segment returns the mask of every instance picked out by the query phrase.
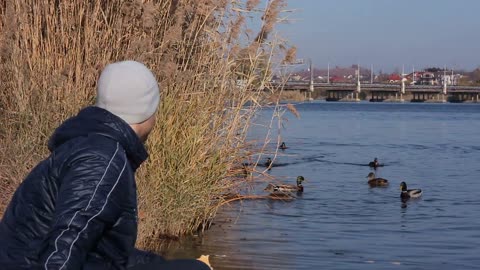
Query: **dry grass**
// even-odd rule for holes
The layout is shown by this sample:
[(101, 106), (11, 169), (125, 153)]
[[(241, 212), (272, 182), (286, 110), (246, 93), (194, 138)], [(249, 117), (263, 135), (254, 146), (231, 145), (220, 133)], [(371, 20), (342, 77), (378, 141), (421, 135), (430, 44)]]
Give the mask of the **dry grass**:
[(290, 91), (278, 90), (271, 93), (266, 94), (266, 98), (269, 102), (274, 103), (278, 100), (285, 102), (285, 101), (294, 102), (302, 102), (306, 100), (306, 93), (301, 91)]
[[(267, 45), (267, 38), (285, 1), (274, 0), (263, 10), (257, 8), (259, 1), (192, 0), (108, 1), (0, 0), (0, 172), (1, 190), (0, 216), (15, 188), (34, 165), (48, 154), (46, 143), (54, 128), (81, 108), (93, 103), (96, 80), (103, 66), (114, 61), (132, 59), (146, 63), (157, 75), (163, 91), (157, 126), (148, 143), (150, 159), (138, 172), (139, 206), (143, 216), (140, 223), (138, 245), (147, 248), (154, 248), (162, 236), (177, 236), (205, 227), (225, 200), (219, 195), (239, 190), (245, 186), (246, 179), (236, 177), (233, 168), (249, 155), (245, 140), (250, 121), (260, 105), (260, 93), (269, 77), (273, 57), (277, 52), (277, 45)], [(244, 22), (247, 15), (264, 19), (258, 34), (250, 40), (252, 29)]]

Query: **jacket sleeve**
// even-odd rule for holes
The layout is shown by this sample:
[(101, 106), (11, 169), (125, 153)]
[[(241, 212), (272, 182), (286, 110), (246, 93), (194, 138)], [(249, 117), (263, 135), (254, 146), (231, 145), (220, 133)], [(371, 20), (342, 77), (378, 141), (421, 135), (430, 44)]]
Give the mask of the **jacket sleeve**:
[(69, 162), (68, 168), (62, 173), (61, 183), (55, 204), (55, 214), (52, 221), (52, 226), (49, 232), (46, 247), (40, 255), (41, 269), (82, 269), (89, 252), (94, 250), (105, 229), (113, 225), (118, 217), (122, 210), (113, 202), (120, 200), (114, 191), (120, 187), (127, 164), (127, 159), (119, 144), (109, 160), (91, 152), (77, 156), (74, 161)]

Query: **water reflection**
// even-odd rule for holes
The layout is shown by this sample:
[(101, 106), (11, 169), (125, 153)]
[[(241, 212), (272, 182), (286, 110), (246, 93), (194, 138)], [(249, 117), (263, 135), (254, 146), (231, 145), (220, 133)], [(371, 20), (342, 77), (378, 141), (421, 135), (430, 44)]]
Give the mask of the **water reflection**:
[(401, 199), (402, 204), (401, 202), (401, 208), (407, 208), (407, 203), (408, 199), (402, 198)]

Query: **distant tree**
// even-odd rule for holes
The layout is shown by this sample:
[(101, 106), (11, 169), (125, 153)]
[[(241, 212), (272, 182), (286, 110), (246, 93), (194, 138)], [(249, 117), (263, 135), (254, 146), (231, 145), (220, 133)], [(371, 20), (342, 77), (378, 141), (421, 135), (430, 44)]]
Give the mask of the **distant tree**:
[(478, 68), (470, 72), (463, 72), (461, 73), (463, 76), (460, 80), (459, 84), (462, 85), (471, 85), (469, 86), (476, 85), (480, 85), (480, 68)]
[(433, 72), (433, 73), (445, 70), (443, 68), (433, 67), (428, 67), (430, 68), (426, 68), (425, 71), (428, 72)]
[(473, 83), (470, 78), (469, 76), (465, 75), (459, 80), (458, 84), (464, 86), (471, 86)]
[(480, 68), (479, 68), (475, 69), (475, 70), (471, 72), (471, 76), (470, 76), (472, 81), (477, 84), (480, 84)]
[(376, 81), (381, 83), (384, 82), (388, 82), (389, 80), (389, 75), (384, 73), (381, 73), (377, 76)]

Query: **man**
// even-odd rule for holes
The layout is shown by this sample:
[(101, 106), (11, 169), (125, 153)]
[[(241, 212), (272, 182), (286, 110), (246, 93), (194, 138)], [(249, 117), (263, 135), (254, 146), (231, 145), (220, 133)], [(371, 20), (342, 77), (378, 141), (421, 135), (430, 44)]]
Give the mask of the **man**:
[(155, 123), (155, 115), (160, 99), (158, 83), (150, 70), (142, 64), (134, 61), (125, 61), (108, 65), (102, 72), (97, 85), (97, 98), (95, 106), (82, 109), (78, 115), (69, 119), (56, 129), (49, 142), (50, 156), (36, 166), (17, 189), (0, 223), (0, 269), (198, 269), (210, 269), (207, 265), (196, 260), (185, 260), (167, 261), (156, 255), (134, 249), (137, 233), (137, 199), (134, 172), (147, 157), (147, 152), (143, 145)]

